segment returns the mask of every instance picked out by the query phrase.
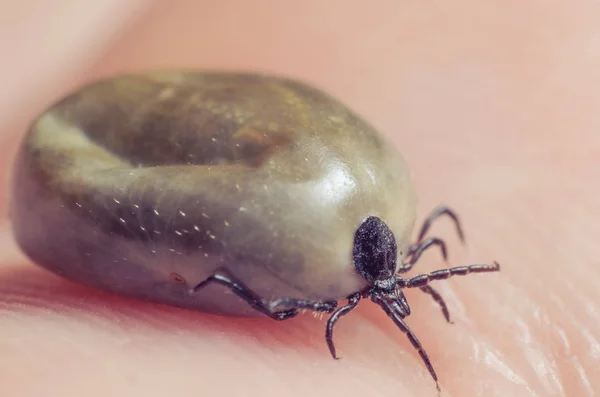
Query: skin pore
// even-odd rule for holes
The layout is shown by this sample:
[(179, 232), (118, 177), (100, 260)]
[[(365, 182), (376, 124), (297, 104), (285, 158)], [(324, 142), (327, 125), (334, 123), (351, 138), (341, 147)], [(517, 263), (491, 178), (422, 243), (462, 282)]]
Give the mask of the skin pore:
[[(431, 298), (414, 289), (405, 293), (413, 314), (405, 320), (425, 347), (437, 371), (443, 396), (589, 396), (599, 393), (600, 335), (598, 254), (597, 189), (589, 181), (599, 180), (598, 155), (600, 151), (597, 78), (600, 56), (596, 41), (600, 9), (595, 2), (579, 0), (578, 7), (540, 2), (504, 5), (465, 0), (428, 4), (380, 1), (367, 10), (358, 2), (314, 2), (295, 6), (266, 1), (255, 2), (229, 1), (209, 6), (201, 2), (192, 8), (151, 2), (107, 2), (96, 10), (57, 0), (50, 9), (38, 9), (36, 0), (19, 6), (0, 6), (0, 15), (15, 15), (13, 24), (2, 24), (0, 39), (13, 55), (3, 66), (0, 118), (2, 175), (6, 181), (11, 156), (29, 121), (50, 102), (81, 82), (116, 72), (153, 67), (257, 69), (287, 73), (320, 86), (345, 101), (394, 141), (410, 163), (420, 202), (418, 224), (439, 203), (450, 205), (461, 217), (467, 245), (462, 246), (449, 221), (439, 221), (431, 231), (448, 243), (448, 265), (434, 248), (424, 254), (409, 276), (451, 266), (500, 261), (503, 270), (492, 277), (476, 276), (431, 283), (447, 302), (453, 324), (448, 324)], [(325, 319), (306, 315), (285, 322), (220, 317), (122, 298), (64, 281), (30, 264), (15, 248), (4, 216), (0, 237), (0, 384), (7, 395), (29, 396), (50, 394), (100, 396), (126, 393), (131, 396), (185, 395), (193, 391), (212, 395), (317, 396), (436, 395), (435, 386), (412, 346), (378, 307), (366, 301), (337, 323), (335, 333), (338, 361), (333, 360), (323, 340)], [(42, 52), (39, 36), (49, 38)], [(23, 36), (16, 46), (15, 33)]]

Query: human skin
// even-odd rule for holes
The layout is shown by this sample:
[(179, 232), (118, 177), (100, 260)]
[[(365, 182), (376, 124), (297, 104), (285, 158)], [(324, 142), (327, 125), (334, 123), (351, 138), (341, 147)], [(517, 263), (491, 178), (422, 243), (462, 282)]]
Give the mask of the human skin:
[[(600, 276), (600, 249), (593, 239), (600, 234), (597, 182), (600, 177), (600, 45), (600, 4), (590, 1), (565, 2), (381, 1), (365, 8), (363, 2), (246, 2), (239, 0), (195, 5), (139, 3), (125, 10), (107, 1), (102, 10), (77, 10), (69, 1), (44, 14), (44, 32), (64, 32), (68, 20), (79, 21), (76, 35), (50, 35), (41, 52), (38, 32), (22, 28), (35, 15), (34, 6), (24, 7), (1, 31), (0, 42), (14, 46), (15, 28), (23, 29), (18, 50), (3, 67), (0, 118), (3, 177), (7, 179), (12, 154), (30, 119), (73, 87), (101, 76), (144, 68), (175, 67), (274, 71), (301, 79), (336, 95), (393, 140), (410, 163), (419, 196), (419, 221), (438, 203), (448, 204), (461, 215), (468, 245), (461, 246), (448, 221), (437, 222), (431, 233), (446, 239), (451, 256), (445, 265), (435, 249), (423, 256), (411, 275), (447, 266), (499, 261), (501, 273), (471, 275), (433, 283), (447, 301), (454, 324), (447, 324), (430, 297), (414, 290), (406, 293), (413, 312), (406, 320), (425, 347), (438, 374), (443, 396), (585, 396), (600, 392)], [(306, 315), (287, 321), (222, 317), (136, 301), (73, 284), (34, 266), (16, 249), (6, 218), (0, 230), (0, 396), (202, 395), (255, 396), (303, 395), (322, 396), (435, 396), (435, 386), (410, 343), (377, 306), (366, 302), (339, 323), (334, 337), (341, 361), (331, 359), (324, 341), (325, 320)]]

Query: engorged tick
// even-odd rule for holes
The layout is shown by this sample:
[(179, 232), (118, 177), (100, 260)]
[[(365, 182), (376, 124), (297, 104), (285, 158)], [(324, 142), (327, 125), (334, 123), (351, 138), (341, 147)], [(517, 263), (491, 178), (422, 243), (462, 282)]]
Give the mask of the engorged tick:
[[(33, 262), (63, 277), (96, 288), (149, 301), (223, 315), (245, 316), (264, 315), (276, 320), (291, 319), (304, 310), (331, 314), (326, 326), (326, 340), (333, 357), (337, 357), (332, 337), (336, 322), (355, 308), (361, 299), (369, 299), (380, 306), (416, 348), (437, 385), (437, 376), (420, 342), (403, 321), (411, 312), (402, 290), (415, 287), (430, 295), (440, 306), (447, 321), (451, 321), (445, 302), (428, 282), (469, 273), (498, 271), (499, 265), (474, 265), (441, 270), (410, 278), (402, 277), (429, 247), (438, 247), (446, 259), (446, 244), (437, 237), (424, 238), (433, 220), (444, 214), (455, 220), (460, 238), (464, 238), (456, 215), (446, 207), (437, 208), (425, 221), (414, 244), (410, 242), (416, 215), (416, 194), (407, 164), (396, 146), (342, 102), (313, 87), (288, 78), (249, 73), (173, 71), (150, 71), (104, 79), (90, 84), (62, 98), (33, 121), (19, 148), (14, 164), (10, 200), (10, 215), (17, 244)], [(348, 302), (338, 308), (340, 299)]]

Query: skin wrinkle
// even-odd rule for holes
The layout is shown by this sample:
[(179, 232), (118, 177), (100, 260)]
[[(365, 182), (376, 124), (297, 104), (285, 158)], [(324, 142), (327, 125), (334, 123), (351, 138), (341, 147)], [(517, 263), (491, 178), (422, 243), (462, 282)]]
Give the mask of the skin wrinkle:
[[(580, 395), (587, 390), (589, 390), (589, 382), (586, 381), (585, 376), (585, 370), (582, 374), (582, 368), (576, 365), (579, 361), (577, 356), (571, 352), (564, 345), (560, 345), (560, 343), (568, 343), (568, 342), (563, 341), (562, 336), (558, 338), (561, 342), (553, 344), (553, 355), (555, 358), (555, 362), (562, 381), (565, 386), (564, 395), (568, 396), (575, 395)], [(563, 330), (556, 328), (556, 332), (563, 333)]]
[[(541, 381), (540, 382), (545, 389), (545, 393), (554, 393), (558, 395), (564, 395), (561, 384), (556, 382), (556, 378), (560, 378), (560, 374), (556, 372), (555, 365), (553, 365), (552, 352), (550, 351), (545, 352), (543, 346), (552, 341), (551, 332), (552, 328), (542, 322), (540, 314), (544, 309), (539, 307), (527, 308), (523, 311), (532, 313), (530, 319), (522, 318), (517, 316), (513, 319), (513, 323), (518, 329), (517, 333), (520, 337), (520, 341), (524, 346), (524, 357), (528, 362), (535, 376), (531, 378)], [(529, 297), (522, 297), (522, 301), (534, 301)]]
[[(558, 376), (562, 379), (564, 384), (571, 385), (575, 383), (576, 374), (574, 374), (572, 368), (568, 367), (568, 363), (564, 363), (564, 358), (568, 358), (572, 354), (558, 354), (552, 350), (548, 353), (552, 353), (556, 358), (552, 361), (549, 356), (547, 360), (548, 362), (555, 361), (555, 366), (558, 365)], [(540, 329), (546, 330), (550, 337), (544, 338), (537, 338), (543, 341), (545, 341), (551, 345), (555, 345), (554, 340), (563, 340), (562, 336), (552, 337), (553, 334), (558, 334), (560, 331), (554, 327), (560, 327), (560, 326), (556, 319), (552, 321), (546, 321), (540, 324)], [(571, 316), (567, 315), (564, 321), (566, 321), (569, 327), (573, 329), (578, 329), (582, 332), (584, 332), (584, 326), (578, 321)], [(555, 294), (551, 294), (551, 300), (559, 307), (564, 304), (559, 304), (558, 298)], [(575, 395), (572, 393), (567, 393), (563, 391), (563, 395)], [(565, 342), (559, 342), (563, 344)]]
[[(539, 356), (538, 353), (540, 347), (539, 337), (535, 337), (531, 334), (532, 326), (528, 324), (522, 319), (511, 315), (514, 326), (518, 326), (519, 331), (515, 333), (520, 336), (521, 342), (532, 347), (526, 348), (525, 356), (529, 362), (532, 369), (539, 376), (529, 376), (530, 381), (536, 378), (547, 379), (544, 383), (547, 392), (555, 391), (563, 395), (560, 384), (554, 382), (554, 386), (550, 383), (552, 378), (556, 378), (556, 374), (551, 365), (545, 367), (544, 363), (551, 361), (549, 356), (545, 355)], [(537, 322), (540, 323), (539, 313), (541, 308), (537, 307), (525, 311), (529, 313), (533, 313), (533, 319), (537, 318)], [(533, 301), (530, 297), (522, 297), (518, 300), (526, 302)], [(486, 361), (489, 364), (494, 362)], [(467, 317), (473, 317), (472, 315)], [(521, 376), (519, 379), (523, 379)]]
[[(566, 379), (571, 379), (573, 382), (565, 382), (573, 390), (565, 395), (577, 395), (588, 388), (587, 383), (585, 379), (581, 379), (580, 372), (574, 373), (574, 368), (569, 367), (568, 361), (564, 363), (561, 359), (567, 360), (571, 357), (576, 360), (580, 358), (586, 363), (589, 359), (587, 358), (593, 355), (594, 345), (597, 352), (599, 344), (592, 336), (591, 339), (585, 337), (591, 335), (586, 324), (576, 320), (566, 306), (560, 311), (566, 313), (565, 324), (565, 328), (570, 331), (569, 334), (573, 334), (575, 329), (583, 337), (583, 341), (578, 338), (571, 337), (572, 340), (564, 341), (562, 334), (559, 339), (563, 345), (568, 343), (568, 347), (563, 354), (558, 354), (558, 359), (568, 374)], [(557, 296), (552, 301), (558, 306)], [(586, 342), (589, 346), (581, 345)]]
[[(578, 357), (573, 357), (572, 362), (576, 370), (581, 381), (582, 387), (589, 395), (593, 395), (594, 391), (586, 371), (577, 358)], [(575, 390), (574, 393), (578, 393)], [(569, 395), (574, 395), (572, 394), (566, 394)]]
[[(560, 313), (572, 313), (574, 309), (577, 313), (578, 309), (596, 301), (598, 301), (589, 296), (587, 296), (581, 300), (584, 302), (579, 303), (573, 302), (570, 304), (563, 304), (557, 305), (558, 308), (561, 308)], [(581, 280), (581, 282), (577, 282), (578, 288), (584, 287), (583, 290), (585, 290), (585, 284), (587, 283), (594, 282), (590, 279), (585, 277), (585, 280)], [(568, 320), (573, 323), (573, 328), (570, 329), (575, 330), (577, 326), (582, 327), (583, 330), (588, 327), (582, 325), (582, 323), (582, 322), (572, 320)], [(537, 280), (534, 282), (540, 284), (540, 282), (535, 275), (528, 275), (524, 274), (521, 280), (529, 280), (533, 278)], [(583, 323), (590, 324), (597, 324), (597, 321), (585, 321)], [(549, 295), (552, 297), (557, 297), (552, 293)], [(574, 293), (572, 296), (574, 297), (580, 295)], [(564, 263), (568, 263), (569, 261), (565, 259)], [(571, 277), (573, 276), (565, 275), (567, 277)], [(559, 259), (558, 262), (562, 262)], [(547, 296), (545, 292), (543, 294)], [(537, 299), (541, 299), (538, 296)], [(542, 284), (547, 284), (547, 282)], [(591, 306), (593, 307), (593, 303)]]
[[(476, 361), (490, 367), (493, 371), (503, 375), (516, 384), (523, 387), (527, 390), (535, 390), (532, 384), (532, 377), (527, 375), (524, 369), (518, 372), (512, 369), (519, 367), (515, 364), (519, 361), (512, 356), (502, 354), (504, 347), (502, 343), (494, 343), (491, 339), (479, 336), (482, 335), (488, 335), (487, 330), (477, 326), (474, 322), (468, 323), (468, 334), (463, 336), (461, 330), (459, 340), (467, 340), (473, 344), (473, 356)], [(511, 333), (504, 333), (507, 337), (511, 334), (519, 335), (510, 328)]]
[[(514, 373), (506, 363), (506, 357), (503, 357), (500, 352), (496, 351), (493, 347), (488, 346), (482, 347), (482, 343), (474, 342), (473, 345), (475, 349), (475, 356), (479, 358), (479, 361), (484, 363), (497, 373), (505, 377), (514, 384), (513, 389), (513, 393), (518, 390), (520, 392), (527, 391), (529, 396), (530, 395), (536, 396), (537, 394), (529, 383), (518, 374)], [(478, 391), (478, 395), (503, 395), (491, 387), (482, 385)]]
[[(14, 57), (13, 64), (26, 64), (28, 72), (14, 67), (2, 74), (6, 88), (0, 102), (12, 104), (0, 112), (4, 124), (0, 158), (8, 159), (27, 121), (40, 110), (40, 104), (61, 95), (66, 86), (118, 71), (159, 66), (257, 69), (283, 72), (319, 85), (345, 101), (389, 135), (408, 160), (419, 194), (419, 221), (428, 210), (442, 201), (456, 208), (464, 224), (468, 247), (461, 248), (441, 222), (432, 232), (447, 240), (452, 266), (497, 259), (504, 267), (498, 278), (479, 277), (434, 283), (446, 299), (455, 325), (446, 324), (436, 305), (417, 290), (406, 295), (414, 313), (406, 320), (426, 348), (439, 375), (444, 396), (592, 396), (600, 392), (600, 335), (598, 244), (593, 240), (600, 232), (596, 181), (600, 176), (597, 158), (600, 152), (597, 80), (600, 59), (597, 44), (599, 3), (585, 0), (572, 4), (539, 1), (490, 4), (471, 0), (426, 3), (381, 0), (367, 11), (359, 1), (282, 3), (263, 0), (252, 2), (228, 0), (207, 9), (203, 3), (187, 7), (156, 2), (148, 14), (99, 52), (97, 44), (74, 47), (77, 41), (89, 42), (95, 28), (104, 42), (127, 11), (115, 8), (101, 15), (119, 15), (119, 19), (87, 18), (86, 33), (57, 52), (40, 51), (39, 29), (50, 30), (56, 21), (49, 12), (30, 39), (19, 33), (20, 53), (52, 56), (51, 69), (40, 57), (25, 61)], [(241, 321), (146, 304), (103, 294), (50, 277), (18, 255), (0, 223), (0, 384), (3, 391), (25, 397), (47, 395), (103, 397), (125, 393), (130, 397), (188, 394), (191, 389), (228, 397), (298, 395), (401, 395), (434, 396), (436, 392), (409, 344), (374, 305), (363, 304), (336, 329), (336, 345), (344, 359), (333, 362), (322, 339), (324, 322), (305, 315), (291, 322)], [(435, 254), (426, 258), (411, 275), (445, 266)], [(531, 334), (528, 342), (516, 339), (515, 319)], [(545, 361), (541, 380), (532, 367), (531, 359)], [(517, 384), (500, 370), (503, 365), (526, 383)], [(90, 67), (82, 67), (82, 59), (99, 59)], [(55, 14), (65, 15), (66, 10), (53, 3)], [(64, 21), (55, 32), (72, 31)], [(24, 2), (27, 12), (35, 13), (35, 5)], [(548, 377), (556, 375), (560, 388)]]

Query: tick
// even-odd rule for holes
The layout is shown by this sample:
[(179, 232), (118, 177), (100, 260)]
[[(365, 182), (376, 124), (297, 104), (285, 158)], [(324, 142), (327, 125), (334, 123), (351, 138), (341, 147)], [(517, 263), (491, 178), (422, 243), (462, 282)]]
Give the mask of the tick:
[(353, 310), (363, 298), (378, 304), (415, 347), (437, 386), (437, 375), (422, 345), (404, 320), (411, 313), (403, 289), (418, 288), (437, 301), (447, 322), (451, 320), (445, 302), (429, 282), (461, 274), (499, 271), (498, 264), (462, 266), (404, 278), (426, 249), (437, 246), (446, 258), (446, 246), (440, 238), (425, 237), (433, 221), (444, 214), (455, 221), (460, 238), (463, 232), (454, 211), (441, 206), (426, 219), (415, 242), (410, 242), (416, 215), (416, 196), (406, 163), (394, 145), (344, 104), (315, 88), (291, 79), (257, 74), (165, 71), (118, 76), (96, 81), (64, 97), (36, 118), (22, 141), (14, 166), (9, 212), (16, 240), (26, 255), (36, 264), (75, 282), (124, 295), (183, 308), (234, 316), (263, 315), (279, 321), (289, 319), (306, 310), (331, 314), (326, 326), (326, 341), (332, 356), (337, 358), (332, 333), (339, 319)]

